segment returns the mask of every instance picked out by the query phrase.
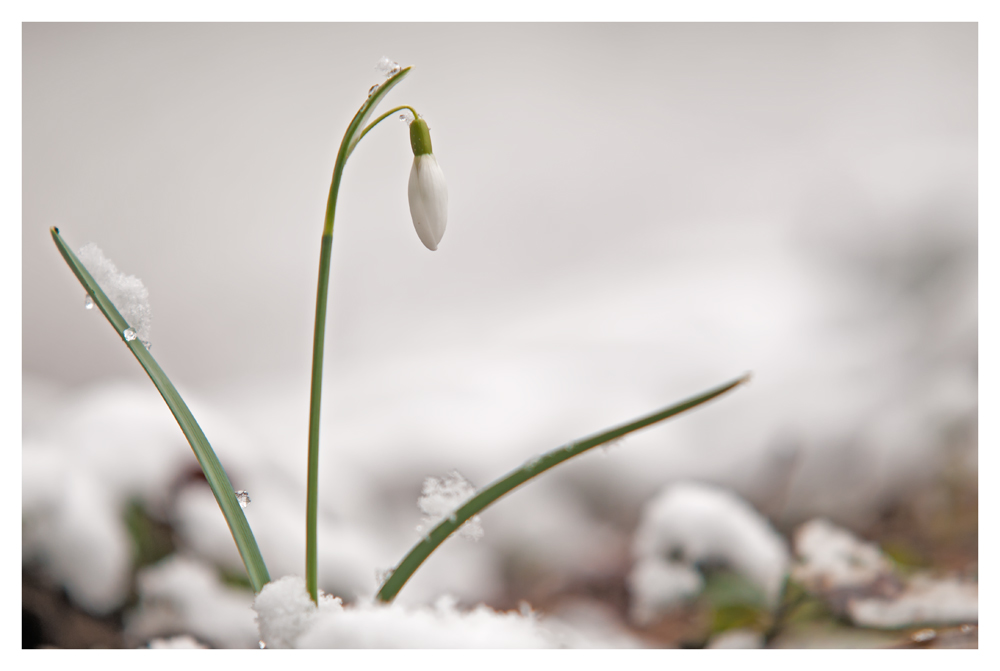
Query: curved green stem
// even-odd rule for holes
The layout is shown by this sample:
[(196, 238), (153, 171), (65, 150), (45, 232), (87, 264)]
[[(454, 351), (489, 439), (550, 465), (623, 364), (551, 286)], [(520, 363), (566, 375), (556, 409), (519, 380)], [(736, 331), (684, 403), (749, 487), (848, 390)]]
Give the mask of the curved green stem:
[(574, 441), (534, 459), (480, 490), (449, 517), (440, 522), (431, 532), (423, 537), (402, 560), (382, 586), (376, 598), (383, 602), (391, 601), (420, 565), (444, 540), (474, 516), (512, 490), (553, 467), (588, 450), (691, 409), (719, 396), (749, 380), (751, 375), (747, 374), (735, 380), (628, 423), (617, 426), (600, 433)]
[(245, 566), (250, 582), (255, 593), (259, 593), (264, 585), (271, 580), (254, 537), (228, 477), (202, 430), (184, 401), (165, 373), (138, 338), (127, 340), (122, 335), (129, 325), (86, 268), (62, 239), (57, 228), (52, 227), (51, 232), (52, 238), (66, 262), (109, 322), (114, 328), (147, 373), (171, 411), (188, 441), (216, 498), (231, 532)]
[(382, 121), (391, 115), (404, 109), (408, 109), (413, 115), (415, 119), (418, 116), (415, 110), (411, 107), (407, 105), (403, 105), (392, 109), (381, 115), (364, 129), (359, 136), (358, 140), (362, 139), (365, 135)]
[(317, 562), (318, 488), (319, 436), (325, 334), (325, 329), (334, 219), (339, 188), (346, 163), (357, 144), (368, 130), (388, 115), (384, 115), (367, 128), (362, 129), (376, 107), (389, 91), (407, 75), (411, 68), (407, 67), (383, 82), (368, 98), (358, 111), (347, 128), (338, 152), (330, 188), (322, 233), (315, 319), (310, 394), (310, 405), (308, 451), (306, 533), (306, 586), (312, 600), (318, 604)]

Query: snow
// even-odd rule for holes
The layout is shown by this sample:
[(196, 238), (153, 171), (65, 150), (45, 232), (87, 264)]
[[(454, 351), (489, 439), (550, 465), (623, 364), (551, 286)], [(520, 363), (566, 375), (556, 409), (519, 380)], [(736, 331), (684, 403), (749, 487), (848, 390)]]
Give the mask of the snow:
[(849, 531), (822, 519), (816, 519), (800, 526), (795, 535), (795, 548), (798, 559), (792, 570), (792, 577), (808, 589), (840, 604), (852, 621), (861, 626), (883, 628), (898, 628), (929, 624), (959, 624), (978, 622), (978, 584), (952, 576), (940, 577), (924, 572), (898, 576), (891, 561), (876, 544), (862, 541)]
[(698, 593), (703, 584), (695, 568), (700, 561), (721, 561), (740, 573), (758, 587), (772, 605), (777, 603), (790, 559), (785, 541), (771, 526), (767, 520), (733, 492), (711, 485), (684, 482), (666, 487), (644, 507), (633, 541), (634, 566), (628, 578), (632, 601), (632, 616), (638, 623), (648, 623), (659, 613)]
[(903, 593), (888, 599), (878, 598), (855, 598), (848, 603), (848, 613), (854, 622), (862, 626), (885, 628), (899, 628), (925, 624), (949, 625), (978, 622), (978, 585), (955, 578), (936, 579), (929, 576), (917, 574), (910, 579)]
[(150, 323), (151, 313), (148, 290), (140, 279), (132, 275), (124, 275), (95, 243), (89, 243), (78, 250), (77, 256), (140, 339), (149, 343), (151, 327)]
[(253, 596), (246, 591), (225, 585), (219, 578), (217, 569), (193, 558), (173, 555), (159, 563), (140, 571), (137, 578), (139, 604), (125, 615), (125, 636), (134, 642), (143, 641), (179, 632), (185, 632), (218, 648), (257, 648), (258, 635), (252, 610)]
[(710, 649), (758, 649), (764, 647), (764, 638), (761, 633), (753, 630), (739, 628), (727, 630), (711, 638), (706, 647)]
[(65, 460), (62, 449), (48, 445), (26, 446), (22, 461), (25, 497), (22, 502), (22, 560), (37, 560), (52, 579), (66, 588), (69, 598), (88, 611), (97, 614), (109, 613), (122, 604), (128, 595), (131, 560), (131, 542), (121, 520), (121, 511), (114, 497), (89, 470), (75, 467), (74, 462)]
[(498, 613), (484, 606), (465, 612), (458, 611), (454, 598), (442, 597), (431, 607), (410, 608), (396, 604), (384, 605), (365, 602), (345, 608), (341, 600), (324, 594), (317, 608), (306, 593), (303, 579), (297, 576), (286, 576), (265, 586), (254, 603), (262, 639), (268, 648), (534, 648), (559, 647), (560, 640), (545, 628), (536, 615), (528, 610), (522, 612)]
[(799, 527), (795, 535), (795, 551), (799, 558), (792, 570), (793, 578), (810, 589), (824, 591), (865, 586), (892, 572), (892, 564), (875, 543), (862, 542), (850, 532), (835, 525), (824, 519), (815, 519)]
[(341, 600), (320, 591), (318, 605), (313, 603), (306, 589), (304, 580), (297, 576), (285, 576), (267, 584), (255, 598), (253, 605), (261, 641), (270, 649), (294, 648), (298, 640), (313, 624), (316, 618), (322, 613), (333, 611), (342, 612), (342, 604)]
[(119, 384), (91, 386), (85, 394), (67, 397), (64, 403), (50, 403), (48, 421), (26, 423), (22, 450), (22, 477), (23, 561), (39, 563), (53, 580), (65, 586), (70, 599), (88, 611), (103, 614), (120, 607), (128, 596), (133, 547), (124, 522), (124, 508), (130, 500), (142, 501), (152, 515), (164, 512), (172, 482), (187, 464), (197, 464), (172, 417), (154, 390)]
[[(418, 533), (425, 534), (430, 532), (439, 522), (452, 513), (476, 494), (476, 488), (457, 471), (453, 470), (442, 478), (428, 477), (424, 482), (422, 494), (418, 501), (418, 506), (424, 514), (421, 523), (417, 528)], [(480, 518), (477, 514), (463, 524), (457, 531), (457, 535), (474, 540), (479, 540), (484, 534)]]
[(148, 647), (151, 649), (204, 649), (208, 647), (202, 644), (192, 637), (188, 635), (181, 635), (168, 638), (157, 638), (149, 641)]
[(384, 77), (388, 77), (394, 74), (400, 70), (401, 66), (396, 62), (383, 55), (375, 65), (375, 69)]

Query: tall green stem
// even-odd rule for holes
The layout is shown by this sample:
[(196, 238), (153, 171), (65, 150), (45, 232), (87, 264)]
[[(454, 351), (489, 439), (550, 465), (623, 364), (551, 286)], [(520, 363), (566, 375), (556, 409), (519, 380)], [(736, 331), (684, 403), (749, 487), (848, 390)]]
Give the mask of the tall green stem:
[(319, 428), (322, 385), (322, 377), (329, 274), (332, 248), (332, 230), (328, 235), (325, 231), (322, 237), (315, 323), (310, 403), (307, 483), (306, 578), (307, 589), (313, 601), (318, 603), (317, 564), (318, 488)]
[(318, 551), (317, 547), (318, 499), (319, 436), (325, 331), (333, 230), (338, 192), (346, 162), (361, 138), (374, 126), (389, 115), (384, 115), (367, 127), (364, 126), (377, 105), (393, 87), (410, 72), (408, 67), (390, 77), (372, 93), (358, 111), (347, 128), (338, 152), (329, 193), (322, 236), (317, 293), (310, 392), (310, 406), (308, 450), (306, 537), (306, 586), (312, 600), (318, 604), (318, 582), (317, 573)]

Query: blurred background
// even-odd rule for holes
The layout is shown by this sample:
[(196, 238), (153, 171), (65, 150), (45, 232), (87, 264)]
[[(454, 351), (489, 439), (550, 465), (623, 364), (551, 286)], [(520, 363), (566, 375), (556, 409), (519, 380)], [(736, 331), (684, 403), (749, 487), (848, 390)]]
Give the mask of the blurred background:
[(151, 351), (187, 400), (234, 482), (253, 498), (246, 512), (273, 577), (303, 573), (308, 388), (320, 234), (334, 160), (344, 130), (379, 75), (374, 66), (382, 55), (415, 68), (379, 108), (409, 104), (427, 119), (450, 193), (448, 229), (437, 252), (425, 250), (412, 228), (405, 191), (412, 157), (405, 124), (389, 118), (358, 145), (340, 187), (333, 249), (321, 443), (321, 587), (350, 600), (375, 594), (375, 571), (391, 567), (415, 541), (423, 479), (455, 469), (479, 487), (541, 452), (752, 371), (752, 383), (712, 404), (568, 463), (484, 513), (482, 541), (449, 540), (400, 594), (400, 602), (422, 604), (450, 592), (462, 603), (513, 609), (522, 598), (545, 613), (585, 599), (650, 645), (684, 643), (675, 630), (639, 631), (627, 622), (630, 543), (644, 504), (672, 482), (712, 482), (740, 495), (788, 539), (803, 521), (822, 516), (880, 545), (901, 565), (977, 574), (977, 26), (970, 24), (25, 24), (23, 30), (23, 604), (34, 643), (70, 647), (137, 645), (153, 636), (189, 633), (214, 646), (243, 644), (149, 608), (157, 588), (143, 571), (179, 556), (211, 571), (239, 597), (241, 565), (217, 507), (175, 422), (144, 373), (98, 313), (84, 309), (84, 293), (50, 241), (54, 225), (74, 250), (94, 241), (123, 272), (143, 279), (152, 303)]

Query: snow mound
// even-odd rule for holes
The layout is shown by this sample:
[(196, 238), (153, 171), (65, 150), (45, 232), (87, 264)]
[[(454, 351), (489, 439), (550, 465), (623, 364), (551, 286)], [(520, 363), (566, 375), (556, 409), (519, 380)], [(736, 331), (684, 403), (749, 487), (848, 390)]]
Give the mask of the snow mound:
[(900, 628), (925, 624), (960, 624), (978, 622), (978, 585), (953, 578), (937, 579), (922, 575), (914, 575), (902, 593), (891, 599), (872, 598), (866, 599), (852, 599), (848, 605), (848, 612), (855, 623), (864, 626), (883, 628)]
[(793, 578), (811, 590), (823, 592), (838, 589), (858, 588), (871, 584), (881, 577), (892, 574), (892, 565), (876, 544), (862, 541), (846, 530), (838, 527), (824, 519), (814, 519), (799, 527), (795, 535), (795, 547), (799, 560), (792, 570)]
[(860, 540), (850, 532), (822, 519), (816, 519), (802, 525), (796, 533), (795, 548), (799, 559), (792, 571), (792, 576), (809, 590), (822, 596), (835, 611), (847, 615), (856, 625), (888, 629), (930, 624), (964, 624), (978, 621), (978, 584), (953, 577), (936, 577), (926, 573), (917, 573), (907, 577), (896, 574), (892, 563), (876, 544)]
[(697, 569), (700, 563), (721, 562), (741, 574), (760, 589), (770, 604), (777, 603), (789, 563), (789, 554), (785, 541), (771, 526), (767, 520), (736, 494), (718, 487), (696, 483), (680, 483), (665, 488), (645, 506), (633, 542), (634, 567), (627, 580), (633, 600), (631, 617), (639, 624), (648, 624), (660, 613), (699, 593), (703, 586), (703, 579)]
[(409, 608), (395, 604), (360, 603), (346, 608), (339, 599), (322, 593), (318, 607), (310, 601), (302, 577), (286, 576), (265, 586), (254, 603), (261, 639), (268, 648), (544, 648), (566, 647), (566, 624), (550, 630), (525, 604), (519, 612), (497, 612), (483, 605), (466, 612), (460, 611), (453, 597), (443, 596), (431, 607)]
[(215, 569), (195, 560), (175, 555), (139, 572), (137, 579), (140, 600), (137, 608), (126, 615), (125, 622), (126, 635), (133, 641), (144, 641), (182, 632), (219, 648), (257, 648), (258, 637), (252, 610), (253, 595), (249, 592), (222, 584)]
[(27, 442), (22, 454), (23, 476), (22, 522), (22, 563), (37, 561), (49, 577), (63, 585), (72, 601), (91, 613), (106, 614), (120, 606), (128, 595), (131, 562), (131, 541), (123, 525), (117, 501), (100, 480), (63, 450), (46, 443)]
[(147, 646), (151, 649), (207, 649), (207, 646), (200, 643), (194, 638), (188, 635), (181, 635), (168, 638), (159, 638), (151, 640)]

